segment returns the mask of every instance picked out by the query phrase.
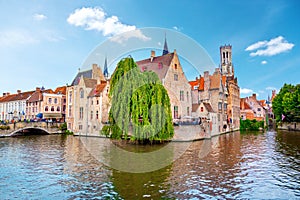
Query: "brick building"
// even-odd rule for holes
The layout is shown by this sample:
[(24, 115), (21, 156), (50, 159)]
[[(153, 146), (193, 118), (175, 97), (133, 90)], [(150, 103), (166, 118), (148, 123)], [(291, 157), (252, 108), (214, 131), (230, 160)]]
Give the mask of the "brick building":
[[(217, 113), (217, 122), (212, 124), (217, 127), (218, 132), (223, 132), (229, 130), (229, 128), (235, 129), (239, 129), (240, 107), (240, 90), (237, 81), (237, 79), (234, 75), (234, 68), (232, 62), (231, 51), (232, 49), (230, 45), (220, 46), (220, 53), (221, 61), (220, 68), (216, 68), (214, 73), (211, 76), (208, 71), (204, 72), (204, 76), (197, 77), (195, 81), (189, 81), (191, 87), (192, 93), (192, 102), (194, 108), (203, 102), (211, 105), (212, 109), (212, 114), (213, 112)], [(201, 110), (193, 110), (195, 116), (201, 116)]]
[(252, 96), (244, 98), (241, 98), (240, 102), (241, 118), (244, 119), (248, 119), (252, 120), (255, 119), (259, 121), (265, 120), (266, 116), (266, 113), (267, 105), (264, 100), (257, 100), (256, 94), (253, 94)]
[(229, 126), (234, 129), (238, 129), (240, 126), (240, 89), (238, 85), (237, 77), (235, 77), (234, 72), (234, 67), (232, 61), (232, 46), (230, 45), (225, 45), (220, 47), (220, 55), (221, 61), (220, 65), (222, 75), (227, 77), (226, 78), (227, 85), (228, 91), (228, 101), (227, 112), (228, 116)]

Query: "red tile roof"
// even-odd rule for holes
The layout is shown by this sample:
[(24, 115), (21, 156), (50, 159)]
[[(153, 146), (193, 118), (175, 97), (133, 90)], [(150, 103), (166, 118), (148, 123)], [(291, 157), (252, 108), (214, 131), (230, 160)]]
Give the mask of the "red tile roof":
[(29, 98), (34, 92), (35, 91), (29, 91), (27, 92), (23, 92), (18, 94), (14, 97), (12, 101), (25, 100)]
[(150, 58), (136, 62), (142, 72), (147, 71), (151, 71), (155, 72), (158, 76), (161, 81), (164, 77), (165, 78), (167, 72), (170, 66), (172, 60), (174, 56), (174, 53), (170, 53), (162, 56), (154, 57), (153, 57), (151, 62), (151, 58)]
[(201, 77), (200, 78), (194, 81), (189, 81), (190, 86), (191, 84), (191, 89), (194, 90), (194, 87), (197, 86), (198, 86), (198, 90), (204, 90), (204, 79), (205, 78)]
[(89, 94), (89, 97), (95, 97), (93, 96), (99, 97), (101, 92), (103, 92), (103, 91), (107, 84), (105, 81), (101, 81), (101, 83), (96, 85), (91, 91)]
[(251, 109), (250, 105), (245, 101), (245, 98), (241, 98), (240, 101), (240, 109), (246, 110), (247, 109)]
[(66, 86), (60, 86), (62, 87), (57, 87), (54, 92), (56, 94), (61, 94), (66, 95)]
[(12, 94), (5, 96), (1, 98), (0, 102), (6, 102), (11, 101), (18, 95), (16, 94)]

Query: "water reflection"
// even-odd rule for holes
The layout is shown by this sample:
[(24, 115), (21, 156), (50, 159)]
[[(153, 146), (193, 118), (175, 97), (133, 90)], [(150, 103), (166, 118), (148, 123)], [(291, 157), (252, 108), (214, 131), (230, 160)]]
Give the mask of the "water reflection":
[[(167, 149), (166, 157), (176, 158), (175, 161), (157, 170), (145, 173), (131, 173), (111, 168), (111, 164), (115, 162), (129, 168), (132, 160), (124, 160), (121, 154), (114, 154), (115, 145), (110, 140), (99, 138), (83, 138), (68, 136), (31, 136), (15, 138), (0, 138), (0, 199), (20, 198), (27, 199), (86, 199), (90, 198), (117, 199), (136, 199), (147, 198), (151, 199), (172, 198), (176, 199), (203, 198), (234, 199), (238, 198), (257, 199), (295, 199), (300, 197), (300, 132), (241, 133), (237, 132), (216, 137), (206, 140), (189, 143), (172, 143)], [(151, 146), (124, 146), (134, 152), (156, 152), (166, 146)], [(139, 167), (148, 166), (155, 158), (142, 160)], [(177, 151), (183, 153), (178, 159), (174, 156)]]

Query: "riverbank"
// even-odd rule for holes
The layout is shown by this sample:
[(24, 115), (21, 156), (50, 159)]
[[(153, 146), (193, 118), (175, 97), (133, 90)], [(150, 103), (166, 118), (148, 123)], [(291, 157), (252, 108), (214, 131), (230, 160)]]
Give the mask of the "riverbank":
[[(232, 132), (239, 131), (239, 128), (227, 130), (222, 132), (210, 132), (210, 130), (204, 128), (198, 125), (183, 125), (179, 126), (174, 126), (174, 135), (171, 141), (176, 142), (187, 142), (200, 140), (209, 139), (213, 137)], [(96, 137), (100, 137), (105, 138), (105, 136), (98, 133), (74, 133), (74, 136)]]
[(284, 123), (280, 123), (278, 126), (278, 129), (281, 130), (296, 131), (300, 131), (300, 122), (293, 122), (287, 123), (289, 122), (282, 122)]

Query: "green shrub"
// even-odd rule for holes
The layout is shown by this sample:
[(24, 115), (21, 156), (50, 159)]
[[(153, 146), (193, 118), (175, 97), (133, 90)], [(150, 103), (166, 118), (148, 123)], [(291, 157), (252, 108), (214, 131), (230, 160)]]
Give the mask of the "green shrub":
[(106, 135), (104, 136), (108, 137), (110, 136), (111, 126), (110, 125), (106, 125), (104, 126), (103, 126), (102, 130), (100, 132), (101, 135)]
[(61, 130), (63, 132), (67, 131), (67, 124), (65, 123), (61, 124), (60, 123), (59, 130)]
[(257, 121), (256, 119), (250, 120), (249, 119), (243, 120), (241, 118), (240, 123), (240, 130), (243, 131), (247, 130), (252, 131), (257, 131), (261, 128), (264, 129), (264, 121)]

